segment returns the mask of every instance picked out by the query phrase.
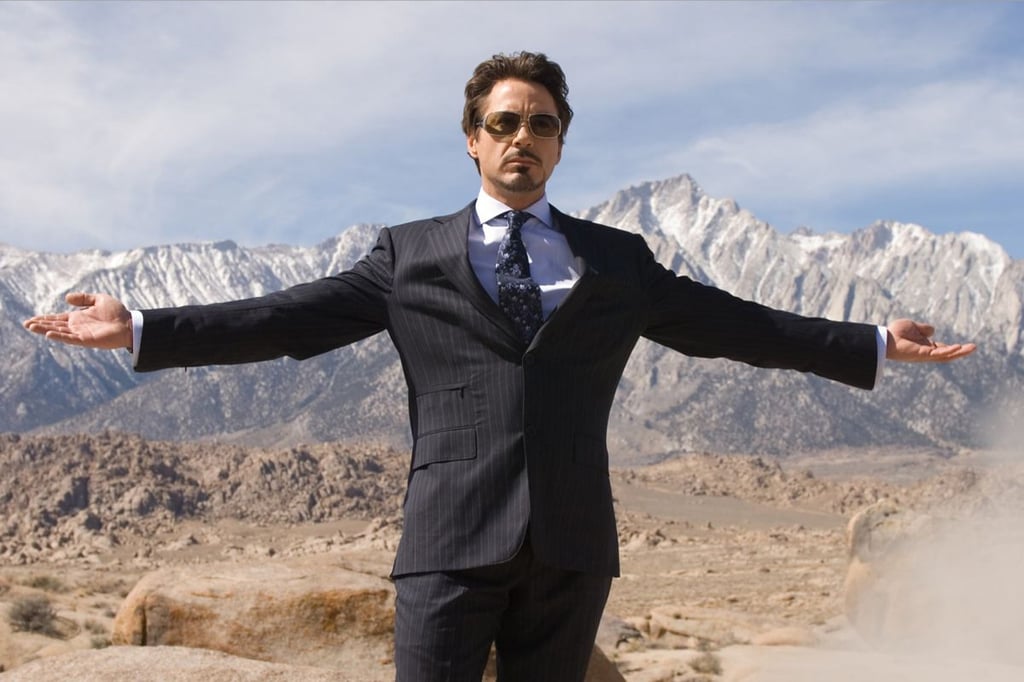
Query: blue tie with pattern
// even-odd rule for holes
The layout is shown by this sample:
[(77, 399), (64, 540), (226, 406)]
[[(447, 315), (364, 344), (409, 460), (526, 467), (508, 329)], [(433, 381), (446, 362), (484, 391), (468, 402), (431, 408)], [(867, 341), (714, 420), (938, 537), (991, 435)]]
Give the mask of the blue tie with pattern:
[(499, 246), (496, 267), (499, 306), (514, 323), (524, 342), (529, 343), (543, 322), (540, 287), (530, 276), (529, 262), (521, 234), (521, 228), (531, 216), (526, 212), (511, 211), (505, 214), (508, 221), (508, 229)]

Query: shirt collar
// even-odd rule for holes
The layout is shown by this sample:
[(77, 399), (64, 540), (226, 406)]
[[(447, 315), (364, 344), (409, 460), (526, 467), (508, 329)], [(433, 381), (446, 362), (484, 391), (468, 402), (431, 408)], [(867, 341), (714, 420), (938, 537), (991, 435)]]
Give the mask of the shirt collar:
[[(489, 195), (481, 188), (478, 195), (475, 206), (477, 217), (481, 225), (485, 224), (512, 209)], [(545, 193), (539, 200), (524, 210), (548, 227), (555, 230), (551, 214), (551, 209)]]

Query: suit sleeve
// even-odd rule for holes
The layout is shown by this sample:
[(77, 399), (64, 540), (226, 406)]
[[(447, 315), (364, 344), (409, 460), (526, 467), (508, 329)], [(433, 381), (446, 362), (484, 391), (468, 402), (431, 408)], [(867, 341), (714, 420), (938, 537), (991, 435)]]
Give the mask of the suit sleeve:
[(366, 338), (387, 328), (394, 257), (390, 231), (386, 228), (381, 231), (374, 249), (350, 270), (264, 296), (225, 303), (148, 310), (142, 311), (145, 320), (136, 371), (148, 371), (176, 367), (257, 362), (285, 356), (302, 360)]
[(811, 373), (863, 389), (873, 389), (876, 376), (877, 352), (876, 328), (872, 325), (807, 317), (774, 309), (736, 297), (722, 290), (676, 275), (656, 262), (645, 243), (639, 265), (649, 296), (649, 312), (644, 337), (688, 355), (709, 358), (727, 358), (759, 367), (791, 369)]

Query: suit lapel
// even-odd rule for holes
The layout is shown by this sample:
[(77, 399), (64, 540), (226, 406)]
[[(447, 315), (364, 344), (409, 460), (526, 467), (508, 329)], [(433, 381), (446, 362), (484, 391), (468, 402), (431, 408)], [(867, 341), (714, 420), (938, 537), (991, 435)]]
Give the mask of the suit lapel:
[(482, 287), (470, 264), (468, 256), (468, 231), (472, 222), (471, 216), (476, 202), (472, 202), (460, 212), (449, 216), (437, 219), (430, 232), (430, 241), (438, 265), (459, 292), (468, 299), (478, 312), (502, 330), (515, 341), (520, 342), (517, 331), (512, 323)]
[(564, 234), (575, 259), (576, 271), (580, 273), (580, 278), (544, 323), (532, 341), (531, 347), (543, 342), (545, 338), (557, 335), (571, 323), (574, 316), (590, 296), (599, 273), (593, 266), (594, 261), (600, 262), (596, 245), (585, 234), (585, 223), (562, 213), (551, 206), (552, 215), (557, 222), (558, 227)]
[(551, 209), (553, 218), (557, 221), (558, 227), (563, 233), (575, 258), (578, 271), (581, 275), (581, 280), (586, 277), (598, 274), (593, 264), (599, 261), (601, 252), (594, 240), (586, 235), (586, 226), (585, 222), (562, 213), (552, 206)]

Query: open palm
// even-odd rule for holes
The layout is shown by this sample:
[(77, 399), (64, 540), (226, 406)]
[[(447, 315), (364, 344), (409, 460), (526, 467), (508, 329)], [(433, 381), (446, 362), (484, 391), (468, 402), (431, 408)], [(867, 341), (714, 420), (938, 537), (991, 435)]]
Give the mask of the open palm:
[(131, 315), (120, 301), (108, 295), (77, 292), (66, 294), (65, 301), (79, 309), (68, 312), (34, 316), (22, 324), (28, 331), (44, 335), (48, 339), (72, 345), (101, 349), (130, 348), (132, 343)]

